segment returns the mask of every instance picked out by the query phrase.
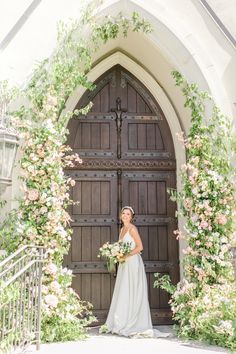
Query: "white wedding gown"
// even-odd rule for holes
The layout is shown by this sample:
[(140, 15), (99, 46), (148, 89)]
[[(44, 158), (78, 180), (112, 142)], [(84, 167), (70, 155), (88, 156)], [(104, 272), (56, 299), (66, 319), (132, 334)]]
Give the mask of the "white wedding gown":
[[(147, 281), (143, 261), (139, 253), (127, 258), (125, 262), (119, 265), (112, 300), (107, 319), (105, 324), (109, 332), (129, 337), (165, 337), (169, 335), (168, 333), (164, 333), (152, 328), (150, 309), (148, 300)], [(135, 242), (128, 231), (123, 238), (123, 242), (131, 242), (131, 249), (135, 249)]]

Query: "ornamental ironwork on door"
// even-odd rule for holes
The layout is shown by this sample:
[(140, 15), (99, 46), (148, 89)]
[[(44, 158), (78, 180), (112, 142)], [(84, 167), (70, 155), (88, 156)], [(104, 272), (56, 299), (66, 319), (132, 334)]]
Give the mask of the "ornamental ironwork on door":
[(82, 299), (90, 301), (94, 307), (94, 312), (100, 323), (104, 322), (108, 312), (114, 286), (115, 278), (107, 272), (104, 262), (97, 257), (99, 247), (107, 241), (115, 242), (118, 237), (120, 224), (119, 219), (120, 208), (124, 205), (130, 205), (136, 210), (135, 224), (138, 228), (143, 242), (144, 248), (142, 255), (145, 266), (148, 283), (149, 299), (153, 324), (167, 324), (171, 322), (171, 313), (168, 303), (169, 297), (164, 291), (153, 288), (154, 273), (170, 274), (172, 281), (177, 284), (179, 277), (178, 246), (173, 231), (177, 228), (175, 215), (176, 205), (168, 198), (167, 189), (176, 187), (176, 164), (172, 137), (169, 127), (161, 109), (146, 88), (134, 77), (120, 66), (116, 66), (96, 81), (96, 89), (92, 92), (86, 92), (78, 104), (78, 109), (92, 101), (93, 105), (92, 109), (87, 115), (69, 122), (69, 135), (68, 142), (74, 152), (78, 152), (84, 163), (66, 172), (77, 182), (71, 192), (73, 200), (81, 202), (70, 208), (73, 232), (69, 254), (65, 258), (65, 265), (72, 269), (74, 274), (73, 286)]

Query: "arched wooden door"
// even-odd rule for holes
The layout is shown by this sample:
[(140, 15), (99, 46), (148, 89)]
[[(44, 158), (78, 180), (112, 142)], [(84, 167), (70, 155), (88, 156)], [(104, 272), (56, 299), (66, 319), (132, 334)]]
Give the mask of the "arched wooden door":
[(176, 188), (176, 165), (172, 137), (166, 120), (160, 108), (143, 85), (129, 73), (120, 66), (116, 66), (97, 81), (95, 91), (85, 94), (77, 106), (80, 107), (92, 100), (94, 106), (87, 116), (77, 119), (71, 119), (69, 126), (69, 145), (83, 158), (83, 164), (66, 172), (77, 181), (72, 193), (73, 200), (80, 201), (79, 205), (74, 206), (70, 209), (72, 220), (73, 234), (69, 253), (65, 260), (65, 265), (73, 271), (74, 275), (73, 286), (82, 299), (90, 301), (94, 306), (94, 312), (101, 324), (105, 321), (111, 300), (115, 279), (106, 270), (104, 262), (97, 258), (98, 250), (101, 245), (107, 241), (116, 241), (119, 233), (119, 221), (118, 217), (121, 206), (130, 205), (135, 209), (136, 213), (135, 223), (140, 232), (144, 246), (143, 257), (147, 276), (150, 302), (153, 324), (166, 324), (171, 322), (171, 314), (168, 302), (168, 296), (163, 290), (153, 289), (154, 276), (155, 272), (170, 274), (172, 280), (175, 284), (179, 279), (178, 246), (172, 231), (176, 228), (175, 210), (177, 205), (169, 200), (167, 188)]

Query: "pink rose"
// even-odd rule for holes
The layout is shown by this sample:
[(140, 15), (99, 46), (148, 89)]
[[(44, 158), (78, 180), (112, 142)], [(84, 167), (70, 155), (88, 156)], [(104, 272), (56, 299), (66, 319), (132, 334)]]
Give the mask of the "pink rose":
[(51, 275), (55, 275), (57, 271), (57, 266), (53, 263), (51, 263), (47, 265), (45, 269), (46, 273), (50, 274)]
[(32, 189), (28, 191), (28, 199), (31, 201), (35, 201), (39, 198), (39, 194), (38, 190), (34, 189)]
[(186, 209), (190, 209), (192, 207), (193, 203), (191, 199), (190, 198), (186, 198), (184, 201), (184, 205)]
[(198, 215), (194, 214), (191, 218), (192, 222), (196, 222), (198, 219)]
[(227, 217), (224, 215), (222, 214), (218, 216), (217, 220), (218, 224), (223, 225), (225, 225), (227, 222)]
[(54, 307), (53, 308), (57, 307), (58, 303), (58, 299), (57, 296), (56, 296), (52, 294), (49, 294), (45, 296), (45, 300), (46, 304), (50, 307)]
[(41, 214), (45, 214), (48, 210), (46, 206), (42, 206), (39, 211)]
[(210, 248), (213, 246), (212, 242), (207, 242), (206, 245), (209, 249)]
[(202, 245), (201, 244), (200, 240), (196, 240), (196, 245), (198, 246)]
[(51, 284), (51, 288), (54, 292), (59, 293), (63, 292), (62, 291), (60, 285), (57, 281), (53, 281)]
[(36, 237), (36, 235), (34, 234), (30, 234), (29, 237), (30, 240), (34, 240)]
[(208, 227), (208, 223), (204, 220), (202, 220), (200, 224), (200, 226), (202, 229), (206, 229)]

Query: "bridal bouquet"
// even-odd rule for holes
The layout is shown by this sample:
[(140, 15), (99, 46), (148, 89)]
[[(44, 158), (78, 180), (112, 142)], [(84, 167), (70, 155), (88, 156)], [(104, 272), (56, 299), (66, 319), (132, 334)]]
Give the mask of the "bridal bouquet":
[(108, 242), (107, 242), (101, 247), (100, 247), (98, 256), (100, 259), (100, 257), (106, 260), (107, 262), (107, 268), (110, 273), (115, 273), (116, 269), (116, 264), (119, 263), (124, 263), (125, 261), (125, 256), (130, 253), (131, 249), (131, 244), (132, 243), (128, 242), (119, 241), (112, 244)]

